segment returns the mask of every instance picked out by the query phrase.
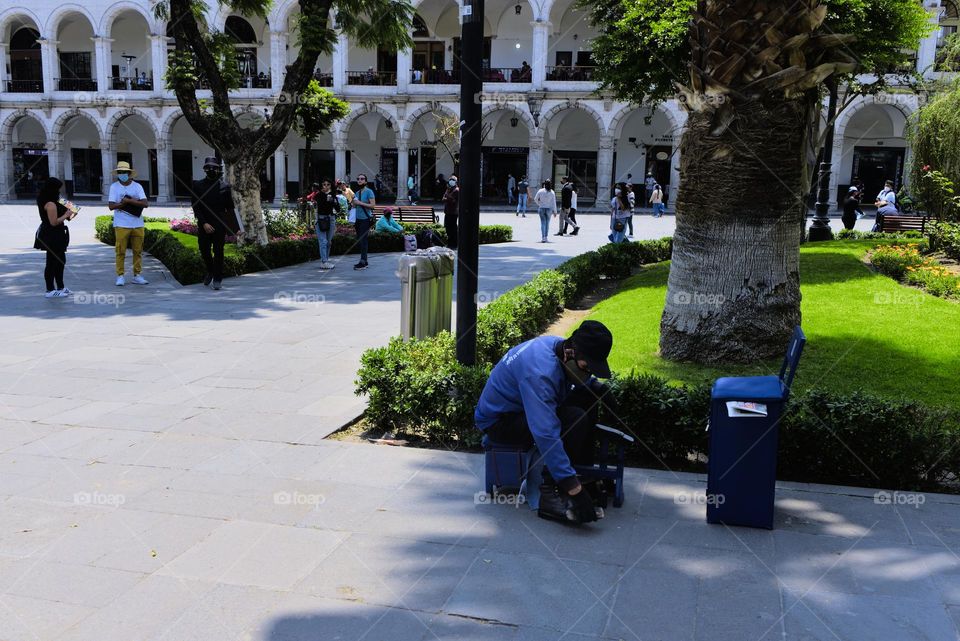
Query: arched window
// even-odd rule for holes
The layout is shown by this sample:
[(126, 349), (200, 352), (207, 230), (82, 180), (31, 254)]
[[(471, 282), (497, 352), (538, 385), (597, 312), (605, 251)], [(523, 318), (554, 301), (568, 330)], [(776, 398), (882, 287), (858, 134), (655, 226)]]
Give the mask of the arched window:
[(10, 40), (10, 65), (11, 81), (7, 85), (6, 90), (16, 92), (42, 92), (42, 69), (40, 45), (37, 41), (40, 36), (37, 30), (27, 27), (21, 27), (14, 32)]
[(960, 25), (960, 14), (957, 3), (953, 0), (941, 0), (939, 12), (939, 30), (938, 34), (936, 63), (939, 71), (943, 60), (942, 50), (948, 38), (956, 34)]
[(10, 45), (10, 50), (25, 50), (40, 49), (40, 45), (37, 41), (40, 37), (38, 32), (32, 28), (22, 27), (15, 32), (11, 38)]
[(419, 14), (415, 14), (413, 18), (413, 30), (412, 37), (417, 38), (429, 38), (430, 36), (429, 32), (423, 19)]
[(237, 62), (243, 85), (249, 87), (253, 86), (257, 78), (257, 39), (255, 31), (248, 21), (239, 16), (229, 16), (226, 21), (224, 31), (236, 44), (236, 52)]
[(227, 18), (225, 25), (225, 33), (233, 39), (237, 44), (256, 44), (257, 40), (255, 32), (253, 28), (248, 21), (239, 16), (231, 16)]

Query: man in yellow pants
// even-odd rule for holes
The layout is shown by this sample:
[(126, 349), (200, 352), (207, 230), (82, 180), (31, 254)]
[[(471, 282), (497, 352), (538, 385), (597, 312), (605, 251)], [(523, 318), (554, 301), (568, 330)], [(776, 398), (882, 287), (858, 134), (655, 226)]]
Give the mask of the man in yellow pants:
[(143, 285), (149, 283), (142, 275), (142, 251), (144, 239), (144, 224), (141, 211), (149, 205), (142, 186), (132, 180), (136, 173), (127, 162), (121, 160), (113, 171), (117, 179), (110, 187), (108, 199), (108, 207), (113, 213), (113, 224), (115, 236), (117, 286), (124, 286), (125, 258), (128, 245), (133, 249), (133, 283)]

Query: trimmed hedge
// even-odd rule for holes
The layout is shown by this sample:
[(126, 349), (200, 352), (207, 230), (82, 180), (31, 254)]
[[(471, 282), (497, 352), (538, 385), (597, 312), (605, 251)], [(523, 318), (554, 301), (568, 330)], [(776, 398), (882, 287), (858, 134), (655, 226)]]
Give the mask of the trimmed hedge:
[[(238, 255), (225, 255), (224, 273), (227, 277), (288, 266), (319, 259), (319, 249), (316, 236), (311, 235), (292, 239), (274, 240), (264, 246), (238, 246)], [(182, 244), (175, 234), (165, 229), (152, 229), (148, 227), (145, 231), (144, 250), (162, 262), (177, 281), (186, 286), (201, 282), (205, 274), (205, 268), (198, 251)], [(403, 237), (398, 234), (371, 233), (369, 237), (368, 248), (371, 253), (400, 252), (404, 249)], [(512, 241), (512, 228), (504, 225), (481, 226), (479, 235), (481, 245)], [(334, 235), (331, 251), (331, 255), (359, 254), (356, 236)], [(97, 216), (95, 223), (95, 236), (103, 242), (110, 245), (116, 243), (111, 216)], [(446, 230), (440, 225), (426, 225), (404, 224), (405, 232), (416, 233), (426, 228), (433, 229), (445, 242)], [(170, 222), (164, 218), (147, 218), (145, 222)]]

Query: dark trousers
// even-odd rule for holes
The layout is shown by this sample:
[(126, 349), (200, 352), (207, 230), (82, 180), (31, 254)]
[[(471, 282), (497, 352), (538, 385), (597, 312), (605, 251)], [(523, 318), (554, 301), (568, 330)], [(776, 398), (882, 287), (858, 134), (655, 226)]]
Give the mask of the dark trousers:
[(60, 249), (52, 250), (47, 248), (44, 276), (47, 291), (51, 291), (55, 289), (64, 289), (64, 273), (66, 258), (66, 249)]
[(576, 220), (576, 209), (571, 208), (567, 210), (567, 216), (562, 228), (562, 233), (566, 233), (568, 225), (572, 225), (575, 230), (579, 226)]
[(368, 259), (368, 248), (369, 232), (371, 225), (371, 219), (358, 219), (355, 224), (355, 229), (357, 236), (361, 253), (360, 262), (363, 263), (367, 263)]
[(445, 214), (444, 219), (444, 224), (447, 235), (447, 247), (451, 249), (457, 249), (458, 243), (458, 215)]
[(202, 225), (198, 225), (198, 247), (207, 272), (216, 281), (221, 281), (223, 277), (224, 255), (225, 236), (226, 234), (225, 230), (215, 228), (212, 234), (207, 234)]

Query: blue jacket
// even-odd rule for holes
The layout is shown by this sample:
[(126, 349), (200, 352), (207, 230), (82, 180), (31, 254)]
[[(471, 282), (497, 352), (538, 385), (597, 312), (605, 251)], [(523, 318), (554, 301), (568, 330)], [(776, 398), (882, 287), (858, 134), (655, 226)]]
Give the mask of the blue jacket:
[(561, 425), (556, 412), (570, 389), (560, 358), (557, 354), (557, 346), (565, 340), (561, 337), (546, 336), (532, 339), (511, 349), (494, 368), (484, 388), (475, 411), (475, 422), (478, 429), (485, 430), (494, 424), (502, 414), (521, 412), (525, 414), (532, 435), (550, 473), (557, 482), (575, 475), (575, 471), (563, 447), (561, 436)]

